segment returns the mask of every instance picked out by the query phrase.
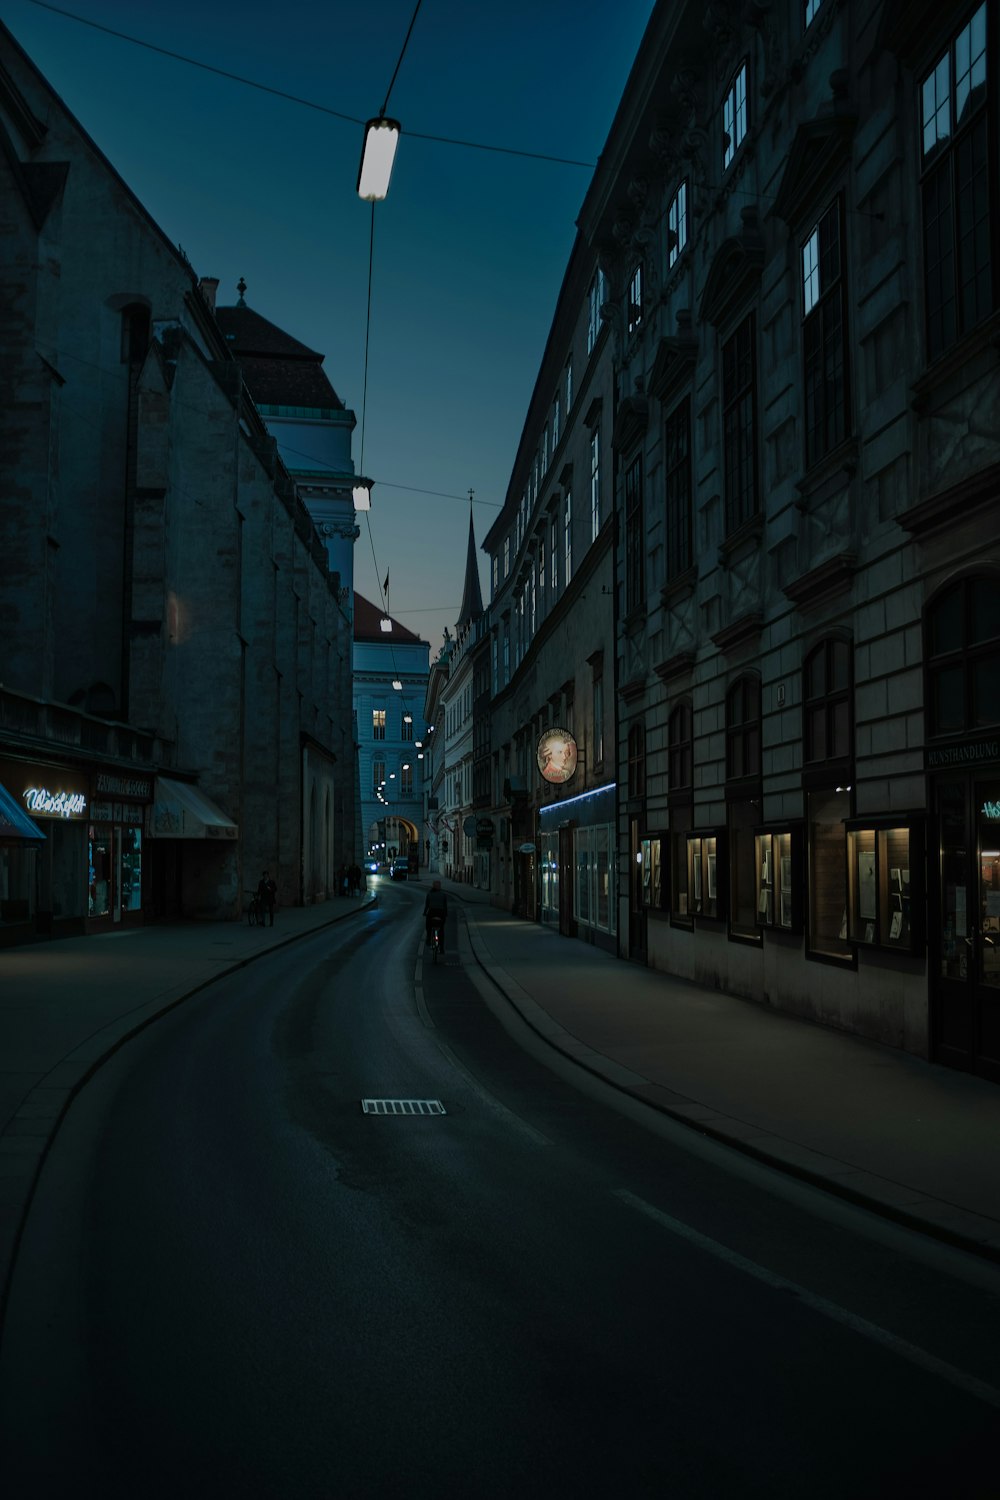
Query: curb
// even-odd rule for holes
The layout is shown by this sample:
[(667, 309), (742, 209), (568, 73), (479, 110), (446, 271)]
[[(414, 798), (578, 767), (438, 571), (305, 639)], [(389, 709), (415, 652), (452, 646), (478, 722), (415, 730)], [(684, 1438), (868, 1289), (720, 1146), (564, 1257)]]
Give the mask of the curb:
[[(597, 1079), (681, 1125), (765, 1165), (906, 1228), (994, 1264), (1000, 1264), (1000, 1225), (942, 1200), (925, 1199), (953, 1218), (983, 1225), (984, 1237), (941, 1223), (859, 1189), (833, 1176), (747, 1138), (745, 1132), (755, 1131), (757, 1138), (768, 1136), (800, 1155), (821, 1155), (735, 1118), (727, 1125), (719, 1124), (719, 1112), (692, 1099), (670, 1105), (655, 1093), (670, 1092), (677, 1101), (685, 1098), (596, 1052), (559, 1026), (501, 967), (488, 961), (488, 950), (470, 917), (471, 903), (463, 902), (462, 908), (475, 961), (526, 1026), (548, 1046)], [(862, 1175), (862, 1170), (848, 1163), (836, 1162), (846, 1175)], [(900, 1190), (902, 1185), (883, 1179), (888, 1187)], [(713, 1119), (698, 1118), (708, 1113)]]

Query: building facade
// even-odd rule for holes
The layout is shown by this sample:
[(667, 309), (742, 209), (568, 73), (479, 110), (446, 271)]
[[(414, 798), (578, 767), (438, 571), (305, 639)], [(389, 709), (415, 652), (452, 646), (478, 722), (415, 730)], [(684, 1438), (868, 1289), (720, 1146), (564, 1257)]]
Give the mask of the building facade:
[(777, 8), (662, 3), (655, 11), (579, 222), (605, 273), (617, 404), (612, 437), (615, 452), (618, 859), (631, 875), (618, 889), (622, 955), (1000, 1081), (1000, 379), (995, 344), (1000, 312), (1000, 183), (995, 170), (1000, 49), (996, 6), (790, 0)]
[(357, 723), (362, 832), (365, 857), (383, 864), (398, 856), (409, 857), (413, 871), (426, 862), (424, 823), (424, 743), (426, 738), (423, 714), (429, 670), (429, 644), (356, 592), (354, 599), (354, 704)]
[(614, 517), (611, 437), (615, 418), (611, 343), (602, 311), (605, 301), (604, 276), (595, 253), (579, 236), (562, 286), (502, 510), (483, 543), (490, 560), (491, 797), (498, 839), (491, 874), (494, 901), (502, 906), (617, 952), (619, 874), (615, 854), (617, 796), (614, 754)]
[(0, 941), (142, 921), (154, 916), (237, 917), (265, 865), (275, 875), (283, 904), (321, 899), (332, 890), (332, 868), (354, 852), (353, 727), (349, 691), (351, 631), (326, 551), (252, 399), (212, 309), (214, 282), (200, 288), (194, 273), (6, 31), (0, 27), (0, 224), (6, 249), (0, 268), (1, 366), (0, 646), (4, 663), (0, 713), (0, 779), (11, 801), (28, 811), (43, 841), (0, 824)]

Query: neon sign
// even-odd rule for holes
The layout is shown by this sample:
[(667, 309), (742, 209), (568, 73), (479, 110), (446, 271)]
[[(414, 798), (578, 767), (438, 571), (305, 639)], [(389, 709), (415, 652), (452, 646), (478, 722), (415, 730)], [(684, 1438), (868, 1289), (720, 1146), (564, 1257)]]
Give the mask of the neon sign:
[(34, 813), (66, 818), (82, 815), (86, 807), (86, 799), (82, 793), (61, 792), (51, 793), (48, 789), (32, 787), (26, 789), (23, 794), (28, 810)]
[(982, 816), (989, 820), (1000, 820), (1000, 802), (989, 800), (983, 803), (982, 812)]

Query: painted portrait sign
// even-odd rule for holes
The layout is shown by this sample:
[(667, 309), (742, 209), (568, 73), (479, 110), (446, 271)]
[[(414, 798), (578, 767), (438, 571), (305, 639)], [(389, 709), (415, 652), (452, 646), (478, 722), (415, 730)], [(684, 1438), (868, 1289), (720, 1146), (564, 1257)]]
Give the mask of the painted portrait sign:
[(552, 783), (564, 783), (571, 779), (577, 769), (577, 744), (572, 735), (563, 728), (554, 727), (547, 730), (540, 736), (537, 747), (536, 758), (538, 769), (543, 778)]

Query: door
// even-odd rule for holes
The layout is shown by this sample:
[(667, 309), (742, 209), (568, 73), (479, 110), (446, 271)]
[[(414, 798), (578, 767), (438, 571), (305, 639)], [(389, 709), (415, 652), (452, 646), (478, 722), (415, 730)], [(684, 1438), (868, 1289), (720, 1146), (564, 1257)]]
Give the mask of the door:
[(643, 902), (643, 843), (640, 838), (640, 826), (637, 818), (631, 818), (629, 825), (630, 830), (629, 843), (629, 959), (644, 963), (646, 959), (646, 914)]
[(930, 947), (932, 1020), (935, 1056), (940, 1061), (1000, 1082), (1000, 776), (971, 775), (942, 777), (933, 787), (933, 804), (937, 833), (937, 868), (931, 889)]

